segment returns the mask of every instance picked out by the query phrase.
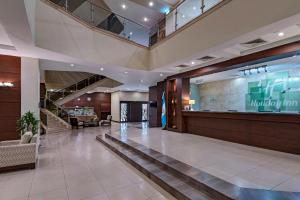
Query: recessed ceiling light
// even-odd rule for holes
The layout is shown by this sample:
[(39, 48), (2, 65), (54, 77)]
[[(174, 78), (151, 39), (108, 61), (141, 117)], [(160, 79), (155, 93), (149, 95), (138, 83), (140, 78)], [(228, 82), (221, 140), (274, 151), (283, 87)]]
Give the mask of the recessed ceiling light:
[(126, 71), (123, 73), (128, 74), (128, 72)]
[(144, 22), (148, 22), (150, 20), (146, 17), (144, 17), (143, 20)]
[(161, 72), (160, 74), (161, 78), (163, 75)]
[(194, 65), (196, 63), (193, 61), (192, 60), (191, 65)]
[(74, 67), (74, 64), (70, 64), (71, 67)]
[(284, 32), (279, 32), (278, 35), (279, 37), (283, 37), (285, 35)]
[(153, 7), (154, 6), (154, 2), (152, 1), (150, 1), (149, 4), (150, 7)]
[(196, 10), (197, 9), (196, 6), (193, 6), (193, 10)]
[(127, 8), (126, 4), (122, 4), (121, 6), (124, 10), (125, 9)]
[(128, 33), (131, 35), (133, 35), (133, 32)]
[(102, 67), (99, 69), (102, 71), (105, 69)]
[(182, 18), (185, 18), (185, 15), (182, 15)]
[(145, 80), (141, 80), (139, 81), (143, 83), (144, 81)]

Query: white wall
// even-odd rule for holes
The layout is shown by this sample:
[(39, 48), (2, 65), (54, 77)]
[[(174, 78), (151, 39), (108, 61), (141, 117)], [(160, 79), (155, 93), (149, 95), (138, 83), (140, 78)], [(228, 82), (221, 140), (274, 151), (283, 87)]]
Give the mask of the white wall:
[(245, 111), (246, 99), (245, 101), (247, 90), (247, 79), (241, 78), (233, 79), (212, 82), (206, 83), (199, 85), (200, 99), (200, 109), (202, 110), (221, 111), (236, 110), (241, 112)]
[(21, 114), (23, 114), (28, 111), (34, 112), (37, 118), (39, 119), (39, 115), (40, 113), (39, 109), (40, 91), (40, 78), (39, 63), (38, 59), (21, 57)]
[(111, 94), (111, 106), (112, 120), (115, 121), (119, 122), (120, 120), (120, 101), (149, 101), (149, 94), (145, 92), (126, 92), (118, 91), (120, 92), (115, 92)]

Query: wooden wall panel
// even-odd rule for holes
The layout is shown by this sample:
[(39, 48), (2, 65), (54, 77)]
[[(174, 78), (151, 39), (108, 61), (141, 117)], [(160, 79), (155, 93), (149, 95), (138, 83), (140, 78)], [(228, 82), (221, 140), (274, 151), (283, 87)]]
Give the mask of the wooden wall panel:
[[(89, 94), (85, 94), (79, 97), (80, 100), (77, 98), (71, 101), (70, 101), (63, 105), (65, 107), (77, 107), (75, 106), (84, 107), (94, 107), (95, 112), (100, 119), (106, 119), (107, 115), (111, 113), (111, 94), (109, 93), (96, 92), (96, 93)], [(86, 100), (91, 97), (91, 101)]]
[(16, 131), (16, 121), (20, 118), (21, 112), (21, 58), (17, 57), (10, 56), (0, 55), (0, 82), (11, 82), (15, 85), (11, 88), (5, 87), (0, 87), (0, 141), (18, 139), (20, 134)]
[(203, 112), (195, 112), (183, 111), (183, 118), (186, 125), (185, 132), (218, 139), (254, 146), (296, 154), (300, 154), (300, 131), (300, 115), (272, 114), (240, 113), (225, 113)]

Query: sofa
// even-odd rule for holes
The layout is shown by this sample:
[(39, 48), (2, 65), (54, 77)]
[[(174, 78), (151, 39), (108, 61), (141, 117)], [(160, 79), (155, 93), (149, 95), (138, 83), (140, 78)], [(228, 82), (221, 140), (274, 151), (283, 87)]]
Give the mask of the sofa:
[(35, 168), (36, 158), (36, 141), (32, 143), (21, 144), (20, 140), (12, 140), (10, 141), (4, 141), (0, 142), (0, 172), (11, 171), (21, 169), (33, 169)]

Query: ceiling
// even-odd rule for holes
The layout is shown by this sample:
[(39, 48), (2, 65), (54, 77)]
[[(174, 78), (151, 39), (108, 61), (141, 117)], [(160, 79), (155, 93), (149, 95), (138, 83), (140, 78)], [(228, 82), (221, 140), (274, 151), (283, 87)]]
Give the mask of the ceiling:
[[(202, 52), (198, 55), (193, 55), (183, 60), (178, 61), (178, 65), (186, 64), (188, 66), (184, 68), (176, 68), (177, 65), (167, 66), (163, 66), (152, 71), (142, 70), (138, 70), (115, 66), (108, 66), (102, 71), (98, 63), (91, 63), (81, 59), (37, 47), (34, 44), (34, 38), (31, 33), (27, 16), (23, 1), (8, 1), (5, 5), (0, 7), (0, 44), (14, 46), (16, 50), (8, 49), (4, 49), (0, 47), (0, 54), (40, 58), (40, 65), (41, 69), (46, 70), (73, 71), (79, 71), (100, 74), (119, 81), (124, 84), (114, 90), (143, 91), (147, 91), (149, 86), (153, 85), (157, 82), (162, 80), (171, 75), (177, 73), (203, 67), (215, 63), (269, 48), (290, 42), (300, 40), (300, 28), (299, 24), (288, 25), (281, 23), (274, 25), (270, 29), (256, 30), (246, 35), (244, 35), (218, 47), (206, 52)], [(141, 5), (133, 0), (127, 1), (127, 10), (123, 10), (120, 4), (121, 0), (105, 0), (107, 4), (111, 6), (111, 9), (123, 15), (128, 15), (128, 18), (139, 20), (143, 24), (142, 17), (146, 15), (152, 18), (144, 26), (150, 26), (154, 21), (159, 19), (160, 15), (158, 11)], [(266, 41), (266, 43), (250, 48), (240, 44), (256, 39), (260, 38)], [(215, 58), (204, 61), (198, 59), (204, 56), (210, 56)], [(281, 37), (278, 36), (278, 29), (286, 34)], [(166, 0), (156, 0), (162, 2)], [(73, 68), (70, 64), (74, 64)]]
[[(263, 72), (266, 65), (267, 73), (281, 71), (285, 70), (298, 69), (300, 70), (300, 55), (297, 56), (294, 56), (282, 59), (280, 59), (268, 62), (261, 63), (253, 65), (246, 66), (242, 68), (235, 69), (217, 73), (208, 75), (201, 76), (190, 79), (190, 83), (200, 84), (217, 81), (229, 79), (238, 78), (249, 77), (247, 76), (249, 75), (245, 76), (242, 70), (244, 70), (256, 68), (260, 67)], [(255, 70), (251, 70), (255, 72), (250, 76), (254, 76), (257, 74)]]

